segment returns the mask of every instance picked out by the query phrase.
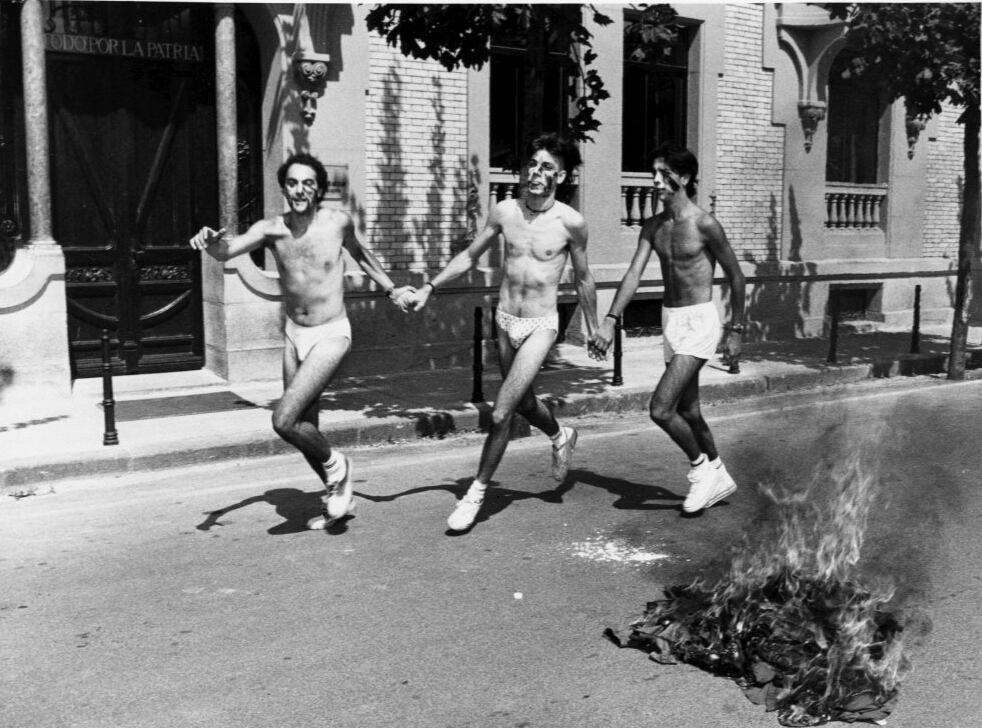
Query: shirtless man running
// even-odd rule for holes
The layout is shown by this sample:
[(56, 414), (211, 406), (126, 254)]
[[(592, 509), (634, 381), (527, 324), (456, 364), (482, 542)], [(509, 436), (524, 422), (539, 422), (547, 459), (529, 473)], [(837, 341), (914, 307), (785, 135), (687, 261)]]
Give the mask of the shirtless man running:
[[(688, 494), (683, 504), (683, 511), (694, 513), (711, 506), (733, 493), (737, 487), (720, 459), (711, 432), (701, 413), (699, 397), (699, 373), (705, 362), (714, 356), (724, 328), (728, 330), (725, 345), (727, 355), (735, 360), (740, 351), (745, 302), (745, 279), (723, 229), (714, 217), (693, 202), (698, 163), (691, 151), (665, 144), (656, 152), (653, 166), (654, 186), (663, 210), (646, 221), (641, 230), (636, 251), (606, 316), (590, 345), (596, 355), (605, 356), (614, 335), (614, 323), (632, 299), (653, 249), (660, 261), (664, 291), (662, 322), (665, 370), (649, 402), (650, 417), (684, 451), (690, 461)], [(729, 282), (731, 297), (731, 321), (722, 328), (712, 297), (714, 271), (717, 260)]]
[(395, 305), (405, 311), (412, 287), (396, 288), (371, 252), (362, 246), (355, 234), (352, 218), (345, 212), (320, 207), (328, 185), (325, 168), (315, 157), (303, 153), (290, 156), (278, 170), (278, 182), (290, 208), (287, 213), (257, 222), (241, 235), (226, 238), (225, 231), (203, 227), (189, 242), (221, 262), (267, 245), (271, 250), (277, 266), (285, 311), (283, 371), (284, 393), (274, 409), (272, 421), (274, 432), (299, 450), (326, 487), (327, 501), (323, 513), (307, 522), (310, 529), (324, 529), (332, 520), (348, 516), (354, 510), (351, 460), (331, 446), (319, 430), (319, 398), (350, 349), (352, 334), (343, 299), (343, 247)]
[(544, 134), (531, 141), (527, 166), (527, 193), (519, 199), (504, 200), (491, 207), (485, 229), (438, 274), (413, 294), (409, 304), (416, 310), (425, 305), (430, 295), (444, 284), (469, 270), (500, 234), (504, 245), (504, 268), (496, 316), (500, 365), (504, 379), (493, 407), (491, 429), (483, 446), (477, 476), (446, 522), (452, 531), (466, 531), (472, 526), (483, 503), (485, 492), (508, 444), (513, 416), (517, 412), (552, 439), (552, 476), (561, 483), (566, 477), (577, 440), (577, 430), (559, 425), (549, 409), (535, 395), (532, 384), (559, 333), (557, 301), (559, 284), (568, 258), (572, 261), (578, 295), (590, 336), (597, 328), (595, 282), (587, 264), (587, 226), (581, 214), (555, 198), (556, 190), (582, 161), (575, 146), (554, 134)]

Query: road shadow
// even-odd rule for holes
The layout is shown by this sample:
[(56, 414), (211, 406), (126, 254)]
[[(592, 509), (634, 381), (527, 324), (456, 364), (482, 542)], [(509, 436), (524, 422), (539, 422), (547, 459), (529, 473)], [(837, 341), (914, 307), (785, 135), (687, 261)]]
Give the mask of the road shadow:
[[(307, 492), (293, 488), (277, 488), (210, 512), (205, 512), (207, 517), (195, 527), (200, 531), (209, 531), (216, 526), (224, 526), (229, 524), (220, 520), (229, 513), (257, 504), (266, 504), (272, 506), (277, 514), (284, 520), (266, 530), (269, 535), (289, 535), (307, 531), (307, 521), (321, 513), (324, 491)], [(325, 531), (331, 535), (343, 534), (347, 529), (346, 523), (348, 519), (339, 519)]]
[(570, 472), (570, 480), (575, 478), (575, 482), (605, 490), (618, 498), (612, 504), (615, 509), (638, 510), (675, 510), (681, 512), (681, 503), (685, 497), (658, 485), (642, 484), (620, 478), (601, 475), (590, 471), (576, 470)]

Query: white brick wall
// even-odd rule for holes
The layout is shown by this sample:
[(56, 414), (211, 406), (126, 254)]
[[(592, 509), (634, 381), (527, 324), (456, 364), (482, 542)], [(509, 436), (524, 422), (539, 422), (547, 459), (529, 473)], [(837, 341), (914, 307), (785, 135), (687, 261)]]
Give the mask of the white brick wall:
[(717, 108), (717, 149), (716, 216), (726, 230), (730, 242), (740, 259), (772, 260), (777, 258), (779, 249), (783, 171), (783, 129), (772, 124), (772, 95), (773, 73), (762, 68), (763, 52), (763, 5), (729, 5), (726, 12), (724, 77), (719, 80)]
[(373, 251), (388, 269), (421, 271), (441, 267), (450, 257), (451, 243), (466, 234), (467, 162), (467, 91), (466, 70), (449, 72), (437, 63), (406, 58), (375, 35), (370, 36), (370, 82), (366, 107), (366, 181), (365, 200), (367, 236)]
[(923, 253), (925, 257), (957, 256), (960, 224), (961, 198), (964, 179), (963, 162), (964, 126), (956, 122), (960, 111), (947, 106), (938, 117), (936, 134), (928, 139), (926, 144), (919, 145), (918, 151), (925, 150), (928, 155), (925, 206)]

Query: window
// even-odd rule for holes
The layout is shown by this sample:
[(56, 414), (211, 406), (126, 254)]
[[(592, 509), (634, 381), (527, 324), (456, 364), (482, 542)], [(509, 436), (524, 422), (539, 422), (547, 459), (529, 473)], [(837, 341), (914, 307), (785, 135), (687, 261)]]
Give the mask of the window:
[(853, 56), (846, 50), (836, 58), (829, 73), (827, 126), (828, 142), (826, 173), (826, 181), (862, 184), (869, 184), (878, 182), (878, 156), (879, 122), (884, 106), (877, 91), (875, 81), (867, 76), (858, 77), (847, 73)]
[(650, 172), (653, 150), (662, 143), (670, 141), (685, 147), (687, 142), (686, 118), (688, 62), (688, 53), (694, 34), (692, 28), (679, 28), (677, 40), (668, 55), (652, 60), (635, 60), (634, 55), (636, 47), (627, 35), (627, 27), (635, 21), (625, 17), (623, 96), (622, 172)]
[[(517, 169), (524, 159), (524, 141), (520, 137), (525, 104), (530, 100), (526, 96), (526, 35), (520, 31), (504, 32), (492, 39), (490, 65), (490, 140), (489, 163), (492, 168)], [(566, 92), (570, 79), (566, 69), (567, 57), (564, 49), (556, 45), (548, 54), (546, 63), (543, 96), (536, 100), (542, 106), (542, 129), (529, 131), (564, 132), (569, 116), (569, 104)], [(566, 6), (578, 10), (578, 6)]]

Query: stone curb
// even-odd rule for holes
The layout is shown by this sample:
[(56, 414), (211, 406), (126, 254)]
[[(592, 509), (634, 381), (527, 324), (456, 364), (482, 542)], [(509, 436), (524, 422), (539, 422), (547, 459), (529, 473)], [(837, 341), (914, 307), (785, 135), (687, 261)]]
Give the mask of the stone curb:
[[(135, 452), (122, 445), (104, 449), (70, 453), (41, 464), (33, 460), (11, 461), (0, 469), (0, 494), (18, 496), (31, 494), (41, 489), (46, 482), (72, 478), (112, 475), (247, 458), (265, 457), (293, 452), (293, 448), (269, 431), (209, 440), (203, 443), (199, 440), (174, 441)], [(845, 365), (814, 370), (757, 376), (728, 382), (706, 382), (701, 390), (706, 404), (760, 395), (804, 391), (827, 386), (858, 383), (872, 378), (943, 371), (944, 357), (933, 356), (908, 367), (896, 358), (864, 364)], [(332, 443), (344, 448), (417, 439), (430, 439), (485, 430), (490, 417), (490, 408), (486, 405), (465, 404), (462, 411), (437, 411), (413, 417), (392, 416), (378, 421), (353, 421), (339, 423), (330, 429)], [(649, 387), (626, 387), (596, 393), (544, 398), (560, 416), (571, 417), (593, 414), (646, 411), (651, 394)], [(512, 432), (516, 438), (529, 434), (529, 427), (524, 422)], [(970, 379), (982, 378), (982, 369), (966, 372)]]

